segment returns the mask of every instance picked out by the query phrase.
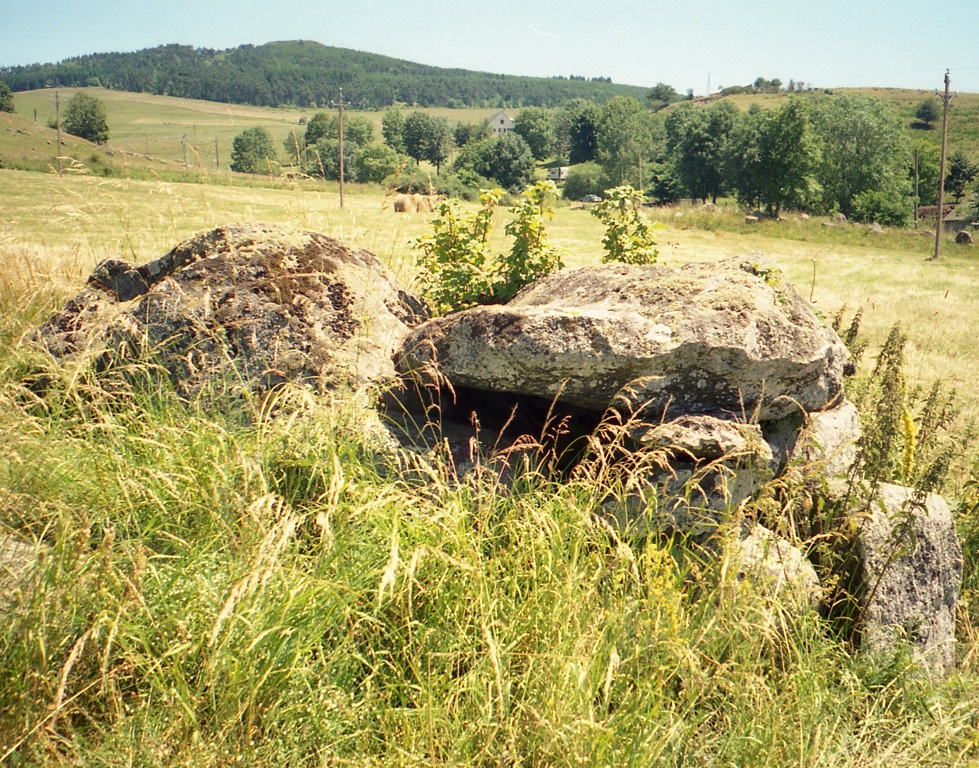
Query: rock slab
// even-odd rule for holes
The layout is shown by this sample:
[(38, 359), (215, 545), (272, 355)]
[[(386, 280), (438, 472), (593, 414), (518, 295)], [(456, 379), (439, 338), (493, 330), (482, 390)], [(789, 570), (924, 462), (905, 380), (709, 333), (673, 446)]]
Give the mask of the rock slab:
[(695, 262), (676, 269), (618, 264), (564, 270), (536, 281), (505, 306), (479, 307), (429, 321), (408, 335), (396, 361), (399, 371), (408, 375), (434, 367), (455, 386), (544, 397), (601, 412), (611, 407), (648, 414), (650, 422), (693, 413), (762, 420), (777, 419), (795, 411), (820, 411), (842, 392), (843, 365), (849, 356), (843, 344), (774, 268), (743, 258), (717, 262)]

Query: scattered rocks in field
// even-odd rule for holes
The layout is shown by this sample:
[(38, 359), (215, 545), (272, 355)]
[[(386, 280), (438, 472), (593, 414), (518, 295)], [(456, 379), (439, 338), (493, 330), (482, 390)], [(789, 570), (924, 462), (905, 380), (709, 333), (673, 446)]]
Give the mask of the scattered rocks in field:
[(383, 381), (394, 377), (392, 354), (409, 329), (428, 316), (423, 306), (389, 272), (373, 254), (315, 232), (257, 225), (232, 225), (202, 233), (180, 244), (160, 259), (140, 266), (117, 260), (102, 262), (88, 280), (88, 287), (38, 330), (38, 342), (58, 357), (92, 352), (103, 368), (134, 359), (161, 363), (180, 394), (191, 396), (220, 378), (253, 389), (266, 389), (289, 380), (325, 389)]
[(963, 230), (958, 232), (955, 240), (957, 244), (964, 245), (973, 245), (973, 237), (971, 233), (967, 230)]

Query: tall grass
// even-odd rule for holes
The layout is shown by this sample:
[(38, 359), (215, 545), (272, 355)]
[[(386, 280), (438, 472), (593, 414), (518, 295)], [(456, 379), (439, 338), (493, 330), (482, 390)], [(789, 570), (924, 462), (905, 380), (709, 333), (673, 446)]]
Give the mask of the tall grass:
[(11, 765), (433, 765), (949, 765), (971, 748), (974, 698), (929, 685), (896, 660), (892, 668), (865, 666), (824, 634), (815, 616), (797, 614), (728, 579), (722, 564), (681, 567), (662, 543), (621, 541), (592, 515), (597, 501), (608, 490), (599, 471), (584, 484), (555, 484), (533, 474), (508, 496), (487, 473), (459, 485), (437, 458), (389, 455), (372, 440), (362, 411), (297, 392), (282, 395), (272, 419), (259, 407), (249, 420), (217, 416), (173, 401), (166, 391), (103, 399), (74, 382), (37, 399), (7, 380), (3, 406), (21, 417), (4, 423), (3, 527), (35, 543), (38, 559), (0, 630), (4, 684), (0, 692), (0, 756)]

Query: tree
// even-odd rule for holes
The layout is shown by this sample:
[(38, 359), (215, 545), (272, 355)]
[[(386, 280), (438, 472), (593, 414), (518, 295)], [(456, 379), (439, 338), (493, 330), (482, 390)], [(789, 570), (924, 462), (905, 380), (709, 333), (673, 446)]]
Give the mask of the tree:
[(436, 173), (441, 172), (441, 165), (449, 156), (452, 146), (453, 132), (446, 117), (431, 117), (427, 125), (427, 133), (423, 155), (424, 159), (436, 166)]
[(680, 105), (665, 120), (667, 150), (674, 160), (678, 180), (685, 193), (692, 199), (716, 201), (723, 191), (726, 178), (724, 171), (724, 162), (728, 154), (728, 144), (741, 118), (739, 110), (730, 102), (722, 101), (705, 109), (689, 103)]
[(616, 186), (632, 180), (637, 180), (639, 160), (643, 154), (650, 155), (652, 151), (651, 129), (647, 120), (647, 111), (639, 101), (631, 97), (613, 97), (602, 108), (597, 133), (597, 158), (608, 180)]
[(298, 171), (306, 171), (306, 146), (305, 134), (301, 134), (297, 131), (294, 128), (283, 141), (283, 149), (288, 160)]
[(782, 106), (746, 118), (730, 138), (728, 152), (729, 176), (742, 202), (750, 206), (763, 205), (771, 216), (777, 218), (785, 205), (805, 206), (809, 201), (815, 188), (815, 174), (819, 153), (818, 142), (809, 115), (808, 103), (799, 98), (792, 98)]
[(471, 141), (465, 144), (456, 155), (452, 168), (461, 179), (476, 180), (477, 187), (480, 179), (490, 180), (491, 172), (491, 158), (496, 142), (496, 137), (487, 137), (482, 139)]
[(907, 170), (911, 165), (908, 147), (903, 137), (901, 122), (886, 103), (878, 99), (854, 93), (841, 93), (823, 96), (814, 102), (814, 125), (823, 149), (817, 171), (817, 178), (822, 187), (822, 204), (826, 210), (837, 209), (847, 217), (853, 213), (853, 200), (865, 191), (881, 192), (895, 198), (904, 198), (910, 207), (910, 188)]
[(471, 142), (488, 138), (492, 135), (488, 119), (481, 120), (483, 121), (459, 123), (455, 126), (454, 135), (454, 140), (456, 148), (462, 148)]
[(574, 165), (595, 159), (597, 148), (597, 132), (600, 115), (599, 108), (592, 102), (580, 98), (567, 101), (555, 118), (555, 129), (558, 155), (561, 160), (566, 158), (569, 164)]
[(236, 172), (251, 173), (265, 173), (269, 171), (270, 163), (275, 161), (276, 155), (272, 139), (268, 132), (264, 128), (256, 127), (245, 130), (234, 138), (231, 155), (231, 170)]
[(531, 184), (534, 177), (535, 164), (531, 150), (524, 139), (515, 132), (501, 134), (492, 145), (489, 160), (489, 167), (490, 177), (494, 179), (504, 188), (511, 191), (517, 191)]
[(15, 111), (13, 97), (9, 87), (0, 79), (0, 112), (9, 112), (11, 113)]
[(65, 132), (100, 145), (108, 141), (109, 135), (109, 130), (105, 108), (101, 100), (86, 93), (76, 93), (68, 102), (61, 125)]
[(382, 133), (385, 144), (399, 154), (405, 154), (405, 149), (402, 132), (405, 118), (399, 109), (390, 109), (385, 112), (382, 118)]
[(330, 136), (331, 128), (331, 114), (324, 112), (317, 112), (308, 121), (306, 125), (305, 136), (305, 141), (308, 147), (315, 144), (322, 138)]
[[(937, 201), (940, 170), (940, 148), (930, 141), (918, 140), (915, 145), (917, 152), (918, 174), (918, 204), (926, 206), (937, 205)], [(914, 170), (912, 157), (911, 171), (909, 175), (913, 177)]]
[(661, 109), (672, 102), (681, 99), (680, 95), (673, 86), (660, 82), (650, 90), (647, 96), (647, 100), (652, 108), (657, 109)]
[[(324, 138), (339, 140), (339, 113), (318, 112), (307, 122), (305, 137), (307, 146), (312, 146)], [(343, 126), (345, 143), (349, 142), (361, 146), (371, 143), (374, 139), (374, 125), (370, 119), (362, 116), (350, 115), (344, 118)]]
[(417, 162), (421, 162), (424, 158), (429, 139), (431, 118), (425, 113), (418, 111), (414, 111), (405, 118), (402, 127), (402, 141), (405, 152)]
[(956, 150), (951, 154), (945, 182), (945, 191), (953, 196), (956, 204), (960, 202), (966, 191), (967, 186), (973, 182), (979, 173), (979, 167), (974, 163), (960, 150)]
[[(310, 173), (321, 177), (327, 180), (338, 180), (340, 175), (340, 143), (338, 138), (323, 137), (307, 150), (307, 159)], [(357, 146), (354, 142), (345, 141), (343, 146), (344, 176), (344, 181), (354, 181), (356, 173), (354, 157)]]
[(373, 143), (354, 151), (353, 162), (356, 172), (356, 178), (358, 182), (367, 183), (381, 183), (396, 172), (399, 160), (398, 154), (390, 147), (385, 144)]
[(926, 98), (919, 106), (915, 114), (916, 119), (928, 129), (933, 129), (935, 124), (941, 116), (941, 108), (938, 102), (935, 98)]
[(549, 157), (552, 153), (555, 145), (554, 122), (549, 112), (541, 107), (528, 107), (521, 110), (515, 119), (515, 132), (521, 136), (527, 143), (535, 159), (539, 161)]

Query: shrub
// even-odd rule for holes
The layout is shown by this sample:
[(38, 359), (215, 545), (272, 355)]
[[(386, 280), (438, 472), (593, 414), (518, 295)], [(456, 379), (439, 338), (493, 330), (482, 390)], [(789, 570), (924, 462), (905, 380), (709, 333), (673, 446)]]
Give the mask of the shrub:
[(588, 162), (573, 167), (568, 171), (563, 190), (563, 198), (570, 200), (578, 200), (587, 195), (600, 195), (602, 191), (600, 180), (602, 172), (600, 167), (594, 162)]
[(381, 183), (388, 177), (394, 174), (398, 166), (399, 159), (397, 153), (387, 145), (372, 143), (355, 151), (353, 157), (357, 181), (364, 183)]
[(77, 93), (69, 100), (62, 123), (62, 127), (67, 133), (92, 142), (100, 144), (107, 142), (109, 137), (109, 129), (104, 105), (99, 99), (84, 93)]
[(231, 156), (231, 170), (236, 172), (251, 173), (263, 173), (268, 172), (271, 162), (275, 161), (276, 154), (272, 139), (268, 132), (259, 126), (245, 130), (234, 139)]
[(869, 190), (858, 194), (854, 199), (851, 217), (857, 222), (874, 222), (884, 225), (899, 227), (909, 226), (912, 218), (912, 208), (909, 199), (903, 196), (895, 196), (886, 192), (877, 190), (873, 191)]
[(524, 139), (515, 133), (507, 133), (498, 137), (493, 145), (489, 160), (490, 177), (498, 182), (504, 188), (514, 192), (533, 182), (535, 163), (533, 155), (530, 148)]
[(562, 267), (563, 252), (548, 242), (544, 228), (544, 219), (552, 217), (556, 189), (553, 182), (541, 181), (524, 191), (520, 200), (508, 209), (515, 217), (504, 230), (514, 241), (509, 253), (493, 258), (490, 254), (488, 241), (494, 210), (502, 198), (503, 190), (482, 191), (480, 210), (466, 214), (455, 201), (443, 202), (433, 223), (434, 233), (415, 240), (414, 247), (422, 252), (417, 261), (421, 270), (422, 294), (434, 312), (440, 314), (464, 309), (477, 305), (507, 302), (521, 288), (539, 277)]
[(392, 190), (407, 194), (417, 193), (424, 194), (432, 194), (437, 191), (438, 175), (428, 168), (422, 168), (408, 158), (388, 181), (388, 185)]
[(0, 112), (14, 112), (14, 103), (12, 94), (8, 86), (0, 79)]
[(502, 257), (496, 270), (497, 279), (494, 285), (494, 295), (497, 300), (509, 301), (519, 289), (541, 276), (561, 268), (563, 264), (563, 252), (548, 241), (544, 228), (544, 218), (551, 219), (554, 213), (553, 202), (557, 196), (556, 186), (550, 181), (541, 181), (524, 191), (520, 200), (508, 210), (516, 216), (505, 228), (505, 233), (515, 239), (508, 255)]
[(487, 302), (492, 295), (492, 280), (487, 265), (490, 258), (488, 242), (494, 208), (499, 201), (502, 190), (482, 191), (480, 210), (467, 214), (452, 200), (441, 203), (437, 216), (432, 222), (433, 234), (418, 238), (412, 245), (422, 253), (418, 259), (422, 295), (435, 313), (442, 314)]
[[(310, 173), (328, 180), (340, 180), (340, 144), (338, 139), (332, 138), (320, 138), (307, 152), (307, 161), (310, 167)], [(357, 147), (355, 143), (345, 141), (343, 147), (343, 158), (344, 164), (343, 173), (345, 181), (353, 181), (355, 177), (355, 154)]]
[(487, 179), (463, 174), (446, 173), (436, 176), (435, 181), (435, 188), (437, 193), (444, 196), (469, 201), (475, 201), (479, 199), (480, 189), (486, 189), (492, 186)]
[(659, 256), (653, 234), (655, 225), (650, 222), (640, 209), (642, 200), (642, 194), (630, 186), (626, 185), (605, 190), (605, 199), (592, 210), (592, 214), (599, 218), (605, 226), (606, 232), (602, 242), (606, 252), (602, 259), (603, 263), (618, 262), (633, 264), (654, 264)]

